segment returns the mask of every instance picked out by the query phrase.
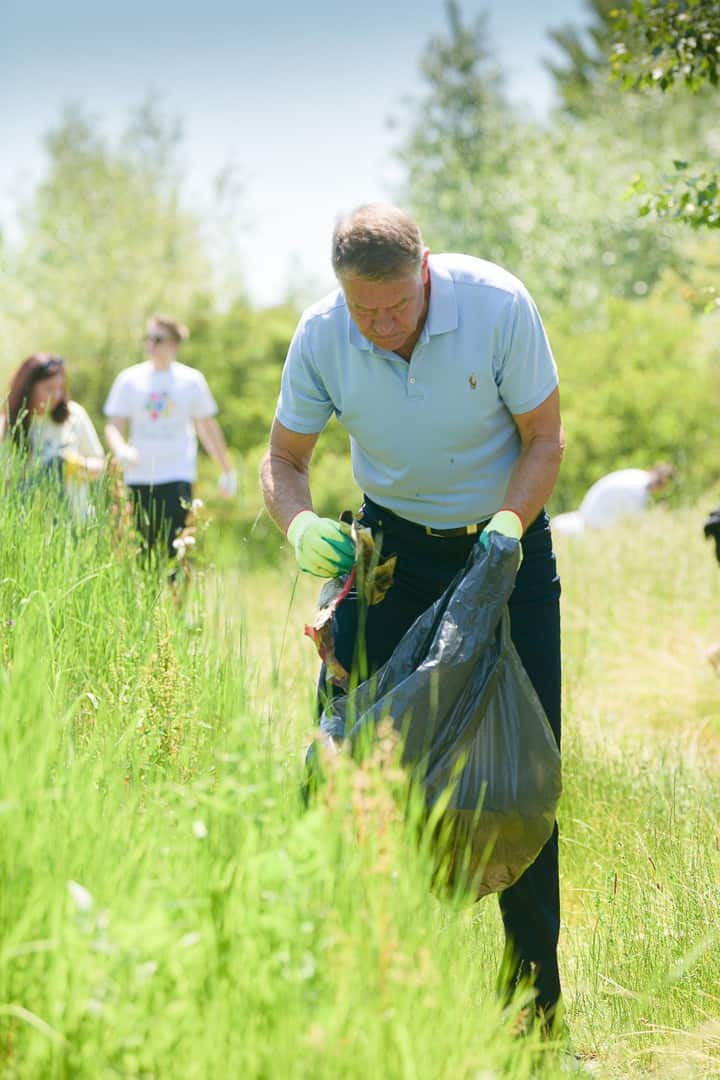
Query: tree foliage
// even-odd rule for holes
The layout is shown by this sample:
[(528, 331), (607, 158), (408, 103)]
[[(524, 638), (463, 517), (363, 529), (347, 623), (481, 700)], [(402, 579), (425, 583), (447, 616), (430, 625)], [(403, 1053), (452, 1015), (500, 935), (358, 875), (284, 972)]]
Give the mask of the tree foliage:
[(607, 81), (607, 57), (613, 41), (614, 16), (618, 11), (629, 7), (632, 0), (585, 0), (588, 20), (584, 26), (569, 24), (550, 30), (548, 35), (561, 57), (560, 61), (545, 60), (545, 65), (552, 76), (563, 108), (566, 112), (577, 117), (589, 117), (598, 103), (594, 99), (599, 85)]
[(716, 398), (720, 388), (717, 350), (703, 341), (704, 323), (679, 296), (678, 282), (666, 282), (658, 294), (639, 304), (617, 299), (609, 301), (604, 326), (579, 332), (572, 319), (560, 313), (547, 326), (560, 371), (567, 449), (554, 499), (556, 510), (577, 506), (588, 486), (612, 468), (645, 467), (657, 460), (670, 460), (680, 469), (679, 490), (685, 497), (705, 490), (715, 483), (717, 473), (714, 431), (707, 421), (707, 402)]
[(59, 125), (47, 136), (48, 171), (25, 213), (24, 238), (20, 250), (6, 255), (5, 274), (13, 279), (12, 299), (3, 316), (6, 346), (17, 350), (9, 366), (15, 366), (25, 354), (43, 349), (66, 354), (74, 389), (93, 408), (97, 408), (115, 371), (137, 357), (146, 314), (158, 309), (182, 312), (211, 272), (200, 242), (200, 222), (182, 206), (175, 154), (180, 135), (178, 127), (165, 121), (150, 101), (134, 113), (119, 145), (113, 146), (98, 132), (96, 123), (75, 107), (66, 110)]
[(629, 107), (626, 120), (635, 139), (618, 138), (617, 109), (607, 109), (584, 121), (558, 116), (549, 128), (528, 120), (510, 107), (489, 49), (485, 19), (464, 23), (457, 2), (447, 3), (447, 33), (431, 38), (420, 64), (425, 93), (410, 102), (407, 126), (398, 154), (408, 177), (402, 200), (416, 211), (432, 249), (463, 250), (499, 263), (519, 275), (544, 305), (569, 306), (590, 312), (600, 296), (608, 293), (630, 297), (645, 295), (675, 258), (670, 239), (639, 221), (620, 197), (637, 171), (637, 148), (654, 144), (654, 130), (638, 107)]
[(706, 82), (718, 86), (718, 66), (720, 62), (720, 2), (712, 0), (634, 0), (629, 9), (615, 8), (611, 61), (614, 74), (620, 78), (625, 88), (660, 88), (664, 92), (680, 82), (695, 92)]
[(638, 213), (643, 216), (653, 213), (657, 218), (677, 221), (695, 228), (720, 228), (720, 177), (710, 170), (690, 171), (688, 162), (676, 159), (673, 164), (676, 173), (664, 178), (663, 188), (658, 192), (650, 192), (644, 179), (636, 179), (630, 189), (632, 193), (645, 196)]
[[(625, 89), (659, 89), (665, 93), (680, 83), (696, 94), (708, 86), (717, 88), (720, 57), (720, 3), (708, 0), (634, 0), (630, 11), (615, 11), (614, 42), (611, 57), (612, 70)], [(657, 218), (668, 219), (696, 228), (716, 228), (720, 226), (720, 179), (716, 165), (704, 167), (702, 161), (690, 169), (687, 160), (674, 160), (675, 173), (664, 176), (662, 190), (650, 192), (641, 177), (636, 179), (630, 191), (644, 196), (638, 211), (643, 216), (653, 213)]]

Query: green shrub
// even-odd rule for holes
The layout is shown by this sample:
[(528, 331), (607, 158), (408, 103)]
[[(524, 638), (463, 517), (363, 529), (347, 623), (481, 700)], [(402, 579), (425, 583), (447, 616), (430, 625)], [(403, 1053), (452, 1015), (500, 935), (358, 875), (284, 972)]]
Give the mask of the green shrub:
[(595, 326), (577, 329), (569, 316), (554, 319), (548, 330), (560, 372), (562, 412), (567, 446), (561, 473), (553, 501), (555, 511), (578, 504), (589, 485), (612, 469), (634, 466), (645, 467), (660, 459), (674, 462), (679, 471), (676, 495), (695, 495), (715, 482), (716, 473), (716, 435), (709, 421), (708, 402), (718, 399), (718, 361), (702, 338), (704, 317), (694, 314), (684, 302), (660, 294), (640, 303), (619, 299), (609, 300), (605, 313)]

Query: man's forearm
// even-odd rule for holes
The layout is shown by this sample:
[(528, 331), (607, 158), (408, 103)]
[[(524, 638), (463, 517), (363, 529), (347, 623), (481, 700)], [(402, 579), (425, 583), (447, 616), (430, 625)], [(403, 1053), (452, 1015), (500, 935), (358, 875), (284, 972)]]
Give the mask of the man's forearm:
[(285, 534), (289, 523), (298, 512), (305, 509), (312, 509), (312, 501), (309, 488), (309, 472), (300, 468), (272, 451), (268, 451), (261, 465), (260, 475), (263, 495), (267, 511), (281, 532)]
[(105, 427), (105, 434), (107, 443), (111, 451), (115, 457), (121, 457), (128, 445), (123, 433), (115, 423), (108, 422)]
[(562, 442), (557, 439), (538, 437), (524, 447), (513, 471), (506, 493), (503, 506), (518, 513), (526, 529), (535, 519), (551, 495), (558, 475), (563, 451)]
[(233, 469), (228, 454), (224, 437), (217, 421), (213, 418), (208, 418), (203, 421), (197, 423), (197, 430), (201, 441), (208, 454), (216, 462), (223, 472), (229, 472)]

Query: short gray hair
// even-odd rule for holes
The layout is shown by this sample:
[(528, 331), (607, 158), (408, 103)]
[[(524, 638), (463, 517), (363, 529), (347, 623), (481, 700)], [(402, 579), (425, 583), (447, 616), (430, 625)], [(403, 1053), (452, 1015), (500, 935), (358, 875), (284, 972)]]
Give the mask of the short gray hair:
[(332, 266), (337, 277), (356, 276), (375, 281), (389, 280), (419, 273), (425, 248), (419, 227), (412, 217), (395, 206), (382, 203), (372, 203), (360, 206), (339, 218), (334, 229), (332, 241)]

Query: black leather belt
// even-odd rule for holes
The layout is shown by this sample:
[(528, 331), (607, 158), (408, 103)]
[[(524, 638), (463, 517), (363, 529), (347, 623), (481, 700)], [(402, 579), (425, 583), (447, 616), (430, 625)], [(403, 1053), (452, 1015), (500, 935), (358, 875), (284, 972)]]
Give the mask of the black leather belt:
[(489, 519), (483, 522), (475, 523), (460, 527), (448, 529), (438, 529), (428, 526), (422, 527), (428, 536), (440, 538), (450, 538), (468, 535), (475, 535), (483, 530)]
[(490, 519), (454, 528), (444, 529), (426, 526), (410, 521), (375, 503), (366, 496), (364, 505), (371, 510), (371, 515), (377, 517), (375, 524), (381, 528), (383, 524), (383, 519), (400, 527), (405, 527), (414, 531), (419, 531), (428, 536), (440, 539), (449, 539), (476, 535), (484, 529)]

